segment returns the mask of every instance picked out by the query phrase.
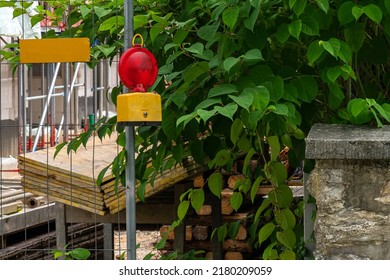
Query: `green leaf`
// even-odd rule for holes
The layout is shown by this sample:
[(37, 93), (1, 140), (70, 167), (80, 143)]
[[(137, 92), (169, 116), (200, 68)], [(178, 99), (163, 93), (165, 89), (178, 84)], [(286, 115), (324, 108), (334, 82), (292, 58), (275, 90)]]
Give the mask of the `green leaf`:
[(329, 11), (329, 1), (327, 0), (316, 0), (317, 5), (326, 13)]
[(338, 10), (338, 14), (337, 14), (339, 21), (341, 25), (345, 25), (353, 21), (354, 20), (354, 16), (352, 14), (352, 9), (353, 9), (355, 5), (352, 1), (348, 1), (341, 4)]
[(274, 248), (274, 247), (276, 244), (276, 242), (272, 242), (274, 243), (269, 244), (265, 250), (264, 251), (262, 257), (265, 260), (274, 260), (278, 259), (278, 253)]
[(258, 176), (253, 184), (251, 188), (251, 193), (250, 193), (252, 204), (254, 203), (255, 198), (257, 194), (258, 189), (261, 183), (264, 179), (262, 176)]
[(292, 9), (298, 0), (289, 0), (289, 5), (290, 9)]
[(296, 236), (294, 232), (290, 229), (289, 229), (278, 232), (277, 231), (276, 236), (278, 241), (287, 248), (291, 250), (293, 250), (294, 247), (296, 243)]
[(245, 176), (249, 176), (250, 172), (249, 168), (252, 157), (255, 153), (255, 152), (254, 148), (251, 148), (248, 153), (247, 153), (245, 157), (243, 166), (242, 171), (242, 172)]
[(191, 53), (198, 54), (203, 54), (204, 49), (204, 45), (201, 43), (198, 42), (194, 44), (187, 48), (183, 48), (186, 50)]
[(90, 256), (91, 254), (89, 250), (82, 248), (77, 248), (70, 251), (69, 250), (69, 255), (73, 258), (71, 259), (80, 260), (87, 260)]
[(214, 116), (217, 111), (216, 109), (211, 110), (207, 110), (199, 109), (196, 111), (197, 113), (201, 118), (204, 122), (206, 124), (209, 119), (213, 116)]
[(298, 96), (301, 100), (309, 103), (315, 99), (317, 95), (318, 91), (318, 85), (315, 79), (311, 76), (303, 76), (295, 78), (291, 83), (295, 86), (296, 90), (297, 88)]
[(281, 97), (282, 99), (284, 92), (284, 80), (279, 76), (274, 76), (267, 81), (262, 84), (268, 89), (268, 90), (270, 94), (270, 100), (275, 101), (273, 102), (278, 102)]
[(255, 25), (259, 16), (260, 8), (261, 7), (256, 7), (251, 13), (244, 21), (244, 26), (249, 30), (253, 32), (254, 28)]
[(236, 211), (240, 208), (243, 202), (243, 197), (241, 192), (233, 192), (233, 194), (230, 199), (230, 203), (233, 209)]
[(356, 23), (350, 25), (344, 29), (344, 31), (345, 39), (349, 46), (353, 52), (358, 52), (361, 48), (363, 45), (365, 37), (365, 25), (362, 23)]
[(370, 107), (369, 110), (371, 112), (374, 117), (376, 121), (377, 125), (378, 128), (382, 128), (383, 127), (383, 123), (382, 122), (378, 116), (376, 112), (373, 108)]
[(334, 110), (340, 107), (341, 104), (345, 97), (345, 96), (339, 85), (337, 84), (330, 83), (329, 85), (328, 83), (329, 93), (328, 98), (328, 102), (330, 109)]
[(13, 18), (15, 18), (19, 16), (27, 13), (28, 12), (24, 9), (20, 8), (14, 8), (13, 13)]
[(340, 50), (340, 42), (339, 40), (335, 38), (331, 38), (330, 40), (326, 41), (320, 41), (320, 45), (322, 45), (325, 50), (329, 53), (336, 58), (339, 56)]
[(221, 99), (219, 98), (212, 98), (204, 100), (195, 107), (194, 111), (197, 111), (199, 109), (205, 109), (209, 107), (210, 106), (217, 104), (221, 104)]
[(289, 114), (289, 110), (287, 105), (283, 104), (275, 104), (272, 111), (276, 114), (286, 116), (290, 115)]
[(280, 151), (280, 145), (279, 141), (278, 136), (269, 136), (268, 138), (267, 136), (267, 141), (270, 147), (271, 153), (271, 159), (272, 161), (276, 161), (279, 155)]
[(245, 53), (244, 58), (243, 56), (244, 61), (255, 62), (262, 61), (264, 60), (260, 50), (258, 49), (251, 49)]
[(210, 90), (208, 93), (208, 98), (210, 98), (218, 96), (225, 95), (233, 93), (237, 93), (238, 91), (236, 86), (231, 84), (220, 84), (210, 89)]
[(233, 95), (229, 95), (230, 98), (241, 107), (245, 109), (249, 112), (249, 109), (253, 102), (254, 98), (251, 92), (244, 91), (239, 95), (237, 96)]
[(105, 7), (98, 6), (94, 6), (94, 11), (96, 15), (97, 15), (99, 19), (111, 13), (112, 10), (104, 8)]
[(326, 71), (327, 77), (331, 82), (335, 82), (338, 79), (342, 72), (340, 67), (339, 66), (335, 66), (330, 68)]
[(227, 225), (225, 222), (225, 224), (219, 227), (218, 230), (218, 239), (221, 243), (226, 237), (227, 235)]
[(234, 103), (230, 103), (223, 107), (219, 106), (215, 106), (216, 111), (222, 115), (227, 117), (233, 120), (233, 117), (238, 108), (238, 105)]
[(191, 120), (197, 116), (197, 112), (192, 112), (192, 113), (182, 116), (177, 120), (176, 124), (177, 128), (180, 124), (184, 123), (184, 126), (186, 126)]
[(301, 20), (297, 20), (293, 22), (288, 26), (289, 33), (298, 40), (302, 30), (302, 22)]
[(153, 45), (158, 35), (164, 31), (164, 27), (162, 23), (157, 23), (151, 27), (150, 30), (150, 38)]
[(223, 23), (229, 27), (231, 31), (232, 30), (233, 30), (237, 21), (239, 13), (239, 7), (235, 6), (236, 7), (229, 7), (224, 10), (222, 14), (222, 19)]
[(290, 209), (286, 208), (282, 209), (280, 209), (275, 211), (275, 221), (276, 221), (278, 225), (280, 225), (282, 229), (286, 230), (287, 229), (292, 229), (294, 228), (296, 223), (296, 219), (294, 214)]
[(208, 185), (210, 190), (213, 194), (219, 198), (221, 197), (222, 185), (222, 174), (218, 172), (214, 172), (216, 173), (211, 174), (208, 179)]
[(55, 159), (58, 154), (62, 149), (62, 148), (68, 144), (68, 142), (63, 142), (63, 143), (56, 145), (55, 150), (55, 152), (53, 158)]
[(223, 150), (219, 150), (214, 159), (214, 162), (216, 166), (221, 167), (225, 166), (231, 159), (231, 152), (229, 150), (225, 149)]
[(104, 168), (99, 172), (96, 182), (96, 186), (101, 186), (102, 183), (105, 175), (107, 171), (111, 166), (111, 163), (110, 165)]
[(286, 250), (282, 252), (281, 252), (279, 256), (279, 259), (282, 260), (295, 260), (296, 258), (296, 257), (295, 253), (291, 250)]
[(244, 126), (242, 121), (240, 118), (236, 118), (233, 122), (232, 127), (231, 125), (230, 140), (232, 141), (233, 145), (236, 145), (237, 142), (241, 133), (242, 133)]
[(323, 53), (324, 49), (320, 44), (320, 41), (318, 40), (314, 40), (309, 46), (307, 51), (307, 55), (309, 62), (310, 65), (313, 65), (314, 62), (318, 60), (318, 59), (321, 55)]
[(227, 72), (228, 72), (236, 65), (240, 62), (240, 58), (230, 57), (226, 59), (223, 62), (223, 69)]
[(191, 154), (196, 162), (199, 164), (204, 164), (204, 157), (203, 140), (198, 140), (190, 142), (190, 148)]
[(164, 110), (162, 116), (162, 120), (161, 127), (163, 131), (168, 138), (169, 139), (174, 140), (176, 137), (176, 133), (175, 116), (175, 112), (172, 110)]
[(99, 32), (104, 31), (110, 30), (115, 27), (118, 28), (124, 26), (124, 17), (122, 16), (114, 16), (107, 19), (100, 24), (98, 30)]
[(213, 25), (207, 25), (200, 27), (197, 33), (198, 36), (202, 39), (206, 41), (214, 41), (216, 36), (217, 31), (219, 27), (219, 23), (217, 22)]
[(114, 45), (115, 46), (100, 45), (95, 46), (103, 53), (105, 57), (110, 57), (110, 55), (114, 53), (116, 54), (116, 46)]
[(361, 14), (362, 16), (364, 12), (362, 8), (358, 6), (354, 6), (352, 9), (352, 14), (354, 17), (356, 21), (361, 17)]
[(264, 116), (264, 112), (257, 110), (252, 112), (251, 112), (248, 118), (248, 122), (250, 130), (251, 129), (255, 129), (257, 126), (260, 119)]
[(390, 117), (384, 108), (380, 105), (373, 99), (372, 98), (373, 105), (372, 105), (384, 119), (388, 122), (390, 122)]
[(315, 18), (311, 17), (305, 17), (302, 21), (302, 32), (310, 36), (315, 36), (319, 35), (319, 27), (318, 23)]
[(366, 100), (362, 99), (354, 99), (349, 102), (348, 107), (349, 112), (351, 113), (353, 117), (356, 117), (363, 112), (368, 109), (368, 104)]
[(260, 229), (258, 236), (259, 246), (270, 237), (270, 235), (274, 232), (275, 226), (272, 222), (270, 222), (266, 224)]
[(230, 223), (228, 227), (228, 231), (227, 233), (229, 237), (230, 238), (234, 240), (237, 236), (241, 223), (240, 221), (236, 221), (231, 223)]
[(277, 40), (282, 44), (283, 44), (287, 41), (290, 36), (289, 27), (289, 25), (285, 23), (283, 23), (279, 25), (276, 33), (275, 34)]
[(177, 212), (178, 218), (181, 222), (182, 221), (187, 213), (187, 212), (189, 208), (190, 202), (187, 200), (183, 200), (185, 201), (181, 201), (178, 207)]
[(248, 92), (252, 94), (253, 96), (253, 107), (259, 110), (265, 111), (270, 101), (270, 94), (267, 88), (263, 86), (256, 86), (258, 87), (250, 88), (246, 88), (242, 91), (244, 92)]
[(255, 216), (254, 221), (257, 222), (259, 221), (261, 213), (268, 208), (271, 202), (269, 198), (269, 197), (263, 200), (261, 205), (260, 206), (257, 210)]
[(208, 63), (205, 61), (201, 61), (203, 62), (196, 63), (191, 65), (187, 68), (183, 74), (183, 77), (184, 81), (190, 83), (197, 79), (200, 76), (205, 73), (209, 71)]
[(138, 30), (136, 29), (143, 27), (149, 23), (149, 15), (135, 15), (134, 17), (133, 15), (134, 29), (134, 30)]
[(368, 5), (363, 7), (362, 9), (365, 14), (373, 21), (379, 25), (382, 20), (382, 12), (379, 6), (378, 6), (374, 4), (370, 4)]
[(34, 26), (40, 22), (44, 19), (44, 16), (39, 14), (38, 14), (31, 16), (31, 26)]
[(270, 162), (264, 167), (266, 167), (265, 171), (266, 171), (267, 176), (271, 181), (274, 186), (284, 185), (286, 180), (287, 180), (287, 174), (286, 167), (280, 162)]
[(295, 2), (293, 6), (294, 13), (298, 16), (302, 14), (304, 11), (306, 6), (307, 0), (295, 0)]
[(293, 194), (291, 188), (286, 185), (279, 185), (279, 186), (270, 192), (269, 195), (270, 200), (273, 205), (281, 208), (285, 208), (290, 207), (293, 200)]
[(203, 188), (199, 188), (197, 189), (193, 189), (190, 194), (191, 204), (193, 208), (197, 211), (201, 208), (204, 203), (205, 199), (204, 191)]

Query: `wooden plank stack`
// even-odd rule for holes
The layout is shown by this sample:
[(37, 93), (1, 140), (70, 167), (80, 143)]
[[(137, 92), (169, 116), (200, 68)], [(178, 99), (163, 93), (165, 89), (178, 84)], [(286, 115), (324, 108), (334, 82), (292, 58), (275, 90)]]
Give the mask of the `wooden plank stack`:
[[(96, 139), (88, 142), (86, 148), (80, 147), (76, 153), (72, 152), (68, 155), (65, 148), (54, 158), (55, 148), (50, 148), (19, 156), (18, 160), (21, 177), (21, 183), (25, 190), (34, 194), (41, 196), (47, 196), (50, 201), (58, 201), (65, 204), (101, 215), (105, 215), (109, 213), (113, 214), (125, 209), (125, 187), (119, 186), (115, 191), (114, 186), (114, 180), (109, 169), (104, 177), (101, 186), (97, 186), (96, 181), (98, 174), (111, 163), (119, 151), (119, 149), (114, 139), (109, 138), (102, 141)], [(195, 176), (203, 171), (201, 167), (195, 164), (193, 160), (189, 159), (185, 163), (166, 171), (158, 176), (155, 180), (154, 186), (147, 185), (145, 198), (165, 189), (182, 180)]]

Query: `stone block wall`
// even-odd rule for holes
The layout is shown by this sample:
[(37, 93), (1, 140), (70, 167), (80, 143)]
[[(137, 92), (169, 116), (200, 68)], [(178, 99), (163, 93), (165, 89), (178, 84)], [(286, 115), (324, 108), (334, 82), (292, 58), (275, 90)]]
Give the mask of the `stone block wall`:
[(306, 185), (312, 196), (316, 199), (317, 211), (314, 229), (316, 243), (314, 255), (316, 259), (390, 259), (390, 125), (381, 129), (361, 126), (315, 124), (312, 128), (306, 140), (306, 158), (316, 159), (316, 165), (310, 175)]

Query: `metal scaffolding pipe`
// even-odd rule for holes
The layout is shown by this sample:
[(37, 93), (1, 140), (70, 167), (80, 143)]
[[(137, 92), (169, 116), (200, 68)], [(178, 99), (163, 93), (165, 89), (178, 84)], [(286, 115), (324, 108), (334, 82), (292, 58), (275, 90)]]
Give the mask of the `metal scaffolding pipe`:
[[(135, 176), (135, 156), (134, 133), (134, 125), (129, 125), (125, 127), (126, 141), (126, 217), (127, 251), (127, 259), (134, 260), (136, 259), (136, 192), (135, 185), (136, 181)], [(127, 49), (131, 46), (131, 39), (133, 36), (133, 0), (124, 0), (124, 16), (125, 20), (124, 25), (124, 48)]]
[[(74, 75), (71, 82), (69, 93), (66, 97), (66, 104), (69, 105), (71, 98), (71, 93), (73, 92), (75, 85), (77, 77), (77, 73), (78, 73), (80, 67), (80, 63), (77, 63), (74, 71)], [(56, 142), (58, 142), (59, 137), (61, 133), (62, 128), (65, 120), (65, 115), (63, 114), (60, 122), (56, 137)], [(65, 110), (64, 111), (65, 113)]]
[(34, 140), (34, 144), (32, 150), (33, 151), (35, 151), (39, 140), (39, 138), (42, 132), (42, 127), (44, 123), (47, 113), (50, 102), (54, 88), (55, 82), (59, 71), (60, 65), (60, 63), (57, 63), (55, 69), (51, 84), (49, 90), (45, 105), (43, 109), (42, 115), (40, 121), (38, 128), (37, 134), (35, 139)]

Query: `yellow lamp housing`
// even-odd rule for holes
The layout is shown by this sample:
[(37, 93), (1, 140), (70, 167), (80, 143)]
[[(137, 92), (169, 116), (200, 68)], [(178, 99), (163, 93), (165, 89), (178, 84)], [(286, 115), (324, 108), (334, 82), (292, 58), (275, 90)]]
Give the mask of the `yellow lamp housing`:
[(162, 119), (161, 96), (158, 94), (151, 92), (133, 92), (131, 93), (121, 94), (117, 96), (117, 122), (126, 125), (142, 125), (157, 126), (161, 124)]

